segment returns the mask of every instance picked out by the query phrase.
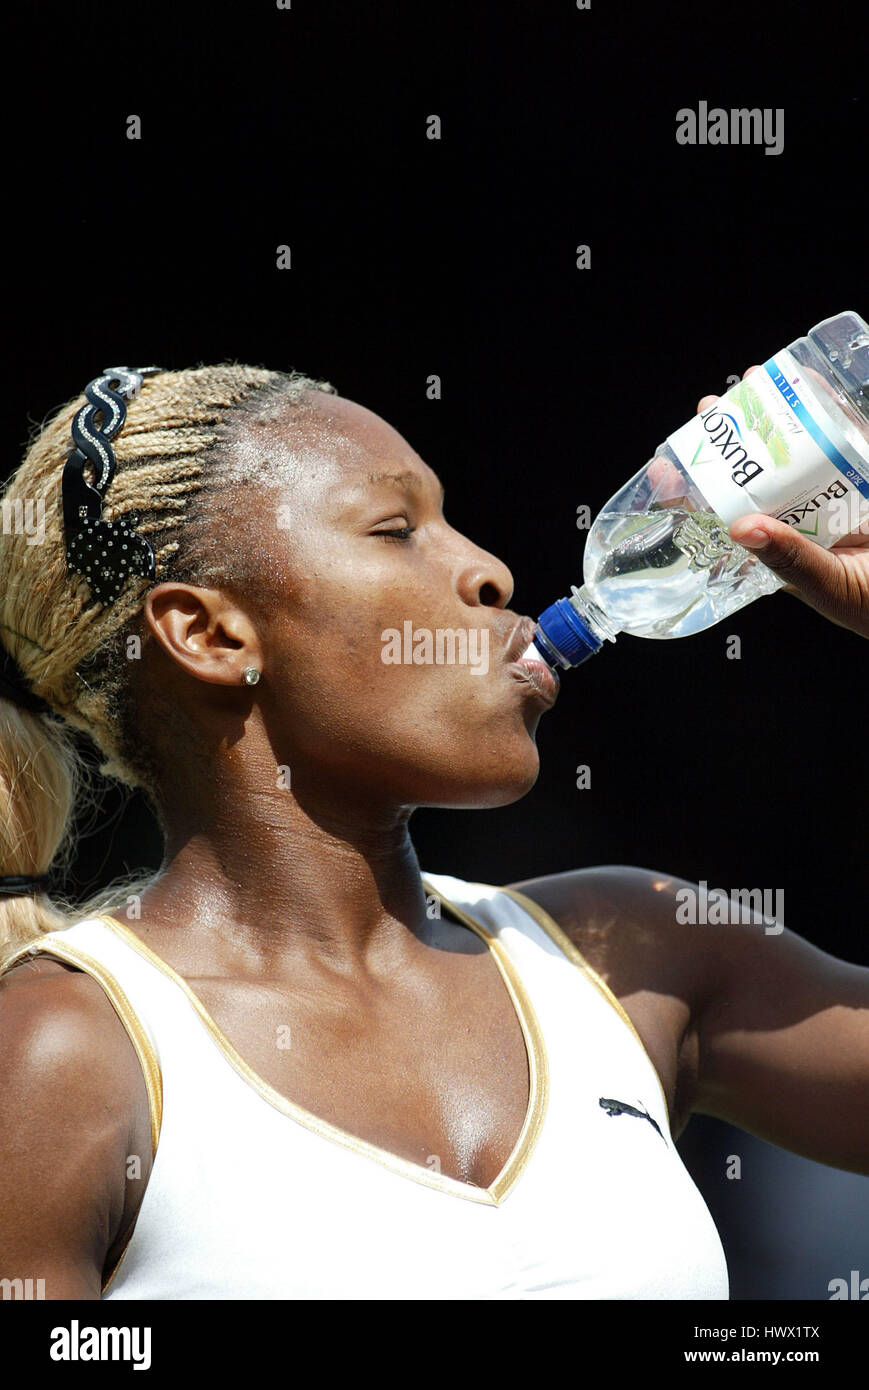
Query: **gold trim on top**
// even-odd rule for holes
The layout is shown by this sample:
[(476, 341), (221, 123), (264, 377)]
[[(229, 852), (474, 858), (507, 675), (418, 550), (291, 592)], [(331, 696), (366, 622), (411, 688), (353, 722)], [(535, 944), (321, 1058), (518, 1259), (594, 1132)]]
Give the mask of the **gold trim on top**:
[(542, 1035), (528, 996), (512, 960), (494, 935), (423, 879), (425, 890), (433, 894), (486, 943), (504, 980), (523, 1033), (529, 1070), (529, 1100), (523, 1127), (513, 1149), (497, 1178), (486, 1188), (461, 1181), (405, 1159), (325, 1121), (279, 1093), (242, 1058), (185, 979), (152, 950), (133, 930), (109, 913), (99, 914), (100, 920), (158, 970), (179, 987), (227, 1061), (248, 1085), (274, 1108), (328, 1140), (375, 1161), (404, 1177), (464, 1199), (497, 1206), (502, 1203), (520, 1176), (535, 1145), (541, 1127), (548, 1097), (548, 1066)]
[[(22, 960), (41, 954), (54, 957), (76, 967), (96, 980), (113, 1006), (137, 1054), (142, 1070), (148, 1097), (152, 1151), (152, 1159), (156, 1154), (162, 1126), (163, 1095), (161, 1070), (158, 1057), (148, 1034), (115, 976), (98, 961), (79, 948), (65, 942), (59, 942), (53, 933), (28, 944), (16, 953), (8, 963), (8, 968)], [(105, 1293), (115, 1277), (128, 1249), (138, 1217), (132, 1223), (120, 1252), (107, 1276), (101, 1280), (101, 1296)]]
[(536, 1144), (547, 1109), (549, 1092), (548, 1060), (542, 1031), (515, 963), (509, 953), (495, 934), (423, 878), (423, 884), (427, 893), (433, 893), (458, 919), (477, 933), (486, 943), (495, 959), (511, 998), (523, 1033), (529, 1070), (529, 1104), (522, 1130), (504, 1168), (488, 1189), (498, 1201), (503, 1200), (522, 1172)]
[(638, 1030), (622, 1004), (608, 985), (587, 961), (575, 944), (549, 913), (536, 902), (520, 891), (509, 887), (501, 887), (498, 891), (507, 894), (525, 908), (538, 924), (596, 987), (614, 1008), (638, 1041), (650, 1064), (661, 1093), (669, 1129), (672, 1134), (668, 1101), (659, 1073)]

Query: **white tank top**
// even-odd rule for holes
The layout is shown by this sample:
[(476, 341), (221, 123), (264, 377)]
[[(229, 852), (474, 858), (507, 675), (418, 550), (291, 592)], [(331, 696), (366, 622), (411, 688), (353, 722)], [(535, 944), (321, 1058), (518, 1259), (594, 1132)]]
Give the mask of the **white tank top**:
[(153, 1165), (132, 1237), (104, 1284), (103, 1299), (728, 1299), (727, 1267), (716, 1227), (671, 1138), (665, 1097), (657, 1073), (626, 1011), (550, 915), (521, 893), (440, 874), (425, 874), (424, 888), (488, 944), (510, 994), (525, 1038), (531, 1093), (522, 1131), (502, 1171), (489, 1188), (472, 1185), (392, 1154), (320, 1119), (280, 1095), (243, 1061), (185, 981), (119, 920), (105, 914), (46, 935), (27, 949), (79, 966), (99, 982), (119, 1015), (142, 1063), (150, 1103)]

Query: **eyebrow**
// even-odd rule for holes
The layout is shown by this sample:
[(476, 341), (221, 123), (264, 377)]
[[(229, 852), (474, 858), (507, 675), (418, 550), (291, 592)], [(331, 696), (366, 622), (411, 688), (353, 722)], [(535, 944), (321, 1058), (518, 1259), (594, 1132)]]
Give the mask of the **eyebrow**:
[[(418, 490), (424, 487), (424, 483), (415, 472), (408, 470), (401, 472), (387, 471), (376, 473), (368, 473), (368, 483), (375, 484), (383, 482), (391, 482)], [(440, 500), (442, 505), (445, 497), (445, 486), (440, 482)]]

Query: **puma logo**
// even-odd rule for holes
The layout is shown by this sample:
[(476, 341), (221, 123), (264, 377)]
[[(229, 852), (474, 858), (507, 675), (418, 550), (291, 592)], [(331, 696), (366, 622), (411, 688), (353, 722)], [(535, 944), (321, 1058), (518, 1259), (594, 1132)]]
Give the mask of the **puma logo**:
[(652, 1125), (666, 1143), (660, 1128), (654, 1118), (644, 1110), (636, 1108), (624, 1102), (618, 1100), (600, 1097), (599, 1104), (610, 1116), (617, 1116), (623, 1114), (644, 1118)]

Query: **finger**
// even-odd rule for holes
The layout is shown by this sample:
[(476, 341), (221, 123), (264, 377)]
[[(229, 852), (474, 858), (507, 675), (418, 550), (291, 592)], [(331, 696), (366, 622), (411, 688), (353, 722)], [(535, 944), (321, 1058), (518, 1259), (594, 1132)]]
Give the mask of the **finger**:
[(670, 480), (679, 476), (679, 470), (671, 460), (658, 455), (648, 465), (647, 472), (650, 483), (655, 487), (661, 487)]
[[(698, 403), (696, 413), (700, 413), (720, 399), (720, 395), (711, 394), (703, 396)], [(760, 364), (755, 364), (746, 369), (743, 373), (742, 380), (746, 379), (750, 374), (761, 369)]]
[(857, 629), (853, 624), (858, 617), (853, 611), (853, 595), (849, 594), (847, 574), (841, 560), (824, 548), (775, 518), (759, 514), (752, 514), (737, 521), (730, 527), (730, 535), (734, 541), (753, 552), (765, 565), (782, 578), (793, 592), (828, 618), (845, 623), (853, 629), (869, 632), (869, 619), (864, 613)]

